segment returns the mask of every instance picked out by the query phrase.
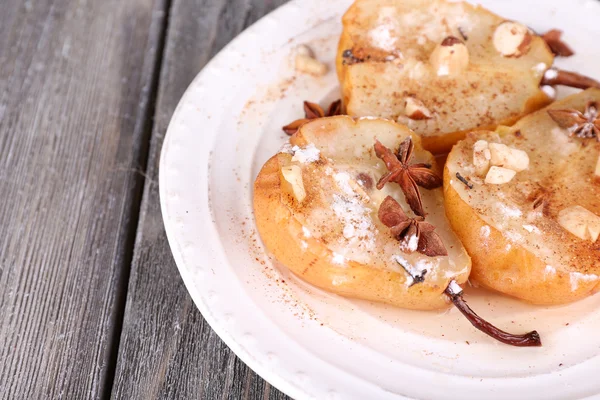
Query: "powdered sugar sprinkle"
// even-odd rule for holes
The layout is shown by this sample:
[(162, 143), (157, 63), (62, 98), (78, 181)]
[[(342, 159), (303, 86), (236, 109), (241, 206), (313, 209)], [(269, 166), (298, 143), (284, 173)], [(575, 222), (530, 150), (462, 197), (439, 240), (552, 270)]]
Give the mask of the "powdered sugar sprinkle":
[(351, 247), (354, 246), (367, 250), (373, 248), (375, 244), (375, 228), (372, 222), (369, 209), (362, 202), (358, 193), (354, 191), (350, 183), (350, 175), (345, 172), (338, 172), (334, 174), (334, 179), (336, 183), (341, 190), (342, 194), (333, 194), (332, 209), (343, 225), (343, 235)]
[(597, 275), (593, 274), (585, 274), (577, 272), (571, 272), (569, 275), (570, 279), (571, 289), (574, 291), (578, 289), (581, 282), (594, 282), (598, 280), (599, 278)]
[(290, 143), (286, 143), (280, 148), (279, 153), (284, 153), (293, 155), (292, 161), (296, 162), (305, 163), (310, 163), (318, 161), (320, 157), (320, 150), (312, 143), (302, 148), (296, 145), (292, 146)]
[(419, 239), (417, 235), (413, 234), (409, 239), (408, 241), (402, 241), (400, 247), (401, 250), (407, 252), (414, 252), (416, 251), (418, 247), (418, 243)]
[(316, 148), (316, 147), (312, 142), (303, 148), (297, 146), (293, 146), (292, 149), (294, 155), (291, 161), (296, 161), (302, 163), (311, 163), (319, 160), (320, 156), (320, 150)]
[(481, 236), (488, 238), (489, 237), (491, 233), (491, 229), (490, 226), (486, 225), (481, 227), (480, 232)]
[(414, 265), (409, 262), (403, 257), (399, 255), (396, 255), (391, 258), (396, 262), (405, 270), (408, 275), (407, 279), (405, 283), (408, 287), (412, 286), (415, 281), (415, 278), (418, 277), (422, 279), (428, 271), (429, 263), (418, 263)]
[(463, 290), (461, 286), (456, 283), (456, 281), (452, 280), (449, 285), (448, 288), (448, 292), (452, 295), (454, 296), (459, 294), (463, 292)]
[(552, 69), (548, 69), (544, 74), (544, 78), (547, 80), (551, 80), (557, 78), (558, 75), (558, 71), (556, 69), (550, 68)]

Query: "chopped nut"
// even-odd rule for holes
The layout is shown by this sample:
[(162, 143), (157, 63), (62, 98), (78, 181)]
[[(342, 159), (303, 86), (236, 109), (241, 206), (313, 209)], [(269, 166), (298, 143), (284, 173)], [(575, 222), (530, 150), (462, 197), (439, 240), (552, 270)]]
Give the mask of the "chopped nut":
[[(590, 238), (592, 242), (596, 242), (600, 236), (600, 217), (599, 217), (595, 214), (593, 214), (596, 218), (592, 219), (588, 222), (588, 230), (590, 234)], [(592, 214), (591, 212), (589, 213)]]
[(488, 172), (485, 179), (485, 184), (503, 184), (509, 182), (513, 179), (516, 174), (514, 170), (496, 166), (492, 166)]
[(430, 62), (438, 76), (456, 75), (466, 69), (469, 64), (469, 53), (465, 44), (458, 38), (451, 36), (445, 39), (438, 45), (436, 47), (430, 56)]
[(487, 141), (483, 140), (479, 140), (474, 144), (473, 149), (473, 163), (475, 167), (477, 175), (482, 176), (486, 175), (490, 167), (491, 153), (489, 149), (489, 145)]
[(424, 105), (422, 101), (419, 100), (414, 97), (407, 97), (405, 103), (405, 112), (407, 116), (411, 119), (416, 120), (421, 120), (428, 119), (432, 118), (432, 114), (428, 108)]
[(281, 172), (284, 178), (290, 185), (294, 196), (298, 202), (302, 202), (306, 197), (306, 193), (302, 178), (302, 171), (300, 167), (295, 165), (288, 166), (282, 167)]
[(595, 175), (600, 177), (600, 156), (599, 156), (596, 166), (595, 171)]
[(314, 52), (313, 52), (311, 48), (306, 45), (302, 44), (297, 47), (297, 55), (306, 56), (313, 58), (315, 58)]
[(558, 215), (558, 223), (569, 232), (583, 240), (590, 240), (595, 243), (600, 235), (600, 217), (581, 206), (573, 206), (560, 211)]
[(503, 144), (497, 143), (490, 143), (489, 148), (491, 155), (491, 165), (507, 168), (519, 172), (529, 168), (529, 157), (525, 151), (509, 147)]
[(308, 73), (317, 76), (321, 76), (325, 75), (328, 71), (327, 65), (321, 62), (316, 59), (313, 52), (308, 46), (304, 45), (300, 45), (297, 49), (296, 57), (295, 62), (295, 66), (296, 70), (304, 73)]
[(493, 37), (493, 45), (500, 54), (506, 57), (518, 57), (527, 52), (529, 49), (532, 38), (532, 34), (527, 27), (519, 23), (510, 21), (505, 21), (496, 28)]

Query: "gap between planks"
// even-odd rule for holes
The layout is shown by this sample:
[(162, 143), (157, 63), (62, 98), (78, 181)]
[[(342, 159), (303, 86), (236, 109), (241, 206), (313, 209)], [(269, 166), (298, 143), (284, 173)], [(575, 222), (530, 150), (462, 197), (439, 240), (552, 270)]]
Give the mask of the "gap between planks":
[(123, 278), (120, 285), (117, 289), (117, 293), (115, 301), (114, 326), (109, 346), (110, 354), (104, 382), (101, 386), (103, 388), (102, 399), (110, 399), (112, 394), (122, 332), (132, 263), (134, 252), (144, 187), (148, 178), (146, 171), (149, 154), (150, 142), (151, 142), (159, 87), (169, 23), (172, 0), (164, 0), (164, 14), (158, 34), (156, 53), (153, 59), (153, 63), (148, 100), (143, 106), (142, 115), (145, 116), (139, 140), (141, 144), (135, 171), (137, 176), (132, 190), (133, 196), (129, 213), (130, 223), (130, 228), (125, 239), (125, 253), (123, 257)]

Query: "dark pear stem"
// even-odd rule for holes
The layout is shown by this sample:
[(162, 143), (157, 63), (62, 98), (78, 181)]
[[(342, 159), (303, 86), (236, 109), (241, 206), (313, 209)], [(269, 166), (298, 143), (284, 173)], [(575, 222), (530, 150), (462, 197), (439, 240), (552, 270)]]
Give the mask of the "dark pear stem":
[(565, 42), (561, 40), (562, 31), (556, 29), (552, 29), (540, 36), (546, 43), (555, 56), (560, 57), (569, 57), (575, 54), (575, 53)]
[(467, 304), (462, 295), (462, 290), (456, 290), (457, 284), (453, 281), (448, 287), (445, 292), (450, 298), (454, 304), (469, 321), (476, 328), (493, 338), (503, 343), (514, 346), (521, 347), (538, 347), (542, 345), (540, 337), (537, 331), (533, 331), (522, 335), (516, 335), (505, 332), (497, 328), (477, 315)]
[(568, 71), (552, 68), (545, 73), (540, 85), (551, 85), (549, 86), (559, 85), (582, 89), (595, 88), (600, 88), (600, 82), (588, 77), (575, 72)]

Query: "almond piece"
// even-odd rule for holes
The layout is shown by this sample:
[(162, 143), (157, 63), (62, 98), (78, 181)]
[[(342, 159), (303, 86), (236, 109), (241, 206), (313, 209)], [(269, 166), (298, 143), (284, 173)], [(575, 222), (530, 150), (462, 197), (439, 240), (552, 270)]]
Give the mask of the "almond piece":
[(600, 177), (600, 155), (599, 157), (596, 165), (595, 172), (595, 176), (596, 176)]
[(511, 21), (505, 21), (498, 26), (495, 31), (493, 37), (493, 45), (500, 54), (506, 57), (518, 57), (527, 52), (529, 49), (532, 39), (532, 35), (529, 29), (525, 25)]
[(438, 44), (430, 56), (430, 62), (433, 68), (436, 72), (438, 76), (445, 76), (458, 74), (468, 67), (469, 63), (469, 54), (468, 49), (462, 41), (456, 37), (450, 36), (443, 40), (441, 44)]
[(288, 166), (282, 167), (281, 172), (284, 178), (290, 185), (294, 196), (298, 202), (302, 202), (306, 197), (306, 191), (303, 182), (302, 175), (302, 171), (300, 167), (295, 165)]
[(432, 118), (432, 114), (429, 109), (425, 106), (423, 102), (419, 100), (414, 97), (407, 97), (405, 101), (405, 113), (410, 119), (415, 120), (423, 120)]
[(479, 140), (474, 144), (473, 149), (473, 162), (477, 175), (482, 176), (486, 175), (490, 167), (490, 163), (491, 155), (488, 142), (484, 140)]
[(581, 206), (573, 206), (560, 211), (558, 215), (558, 223), (569, 232), (583, 240), (590, 240), (595, 243), (600, 235), (600, 217)]
[(304, 45), (299, 45), (296, 52), (295, 67), (297, 71), (310, 74), (317, 76), (321, 76), (325, 75), (328, 71), (327, 65), (321, 62), (316, 59), (312, 50), (308, 46)]
[(509, 147), (503, 144), (497, 143), (490, 143), (489, 148), (491, 155), (491, 165), (507, 168), (519, 172), (529, 168), (529, 157), (525, 151)]
[(492, 166), (489, 170), (486, 176), (485, 181), (486, 184), (503, 184), (509, 182), (513, 179), (516, 174), (517, 173), (513, 170), (496, 166)]

